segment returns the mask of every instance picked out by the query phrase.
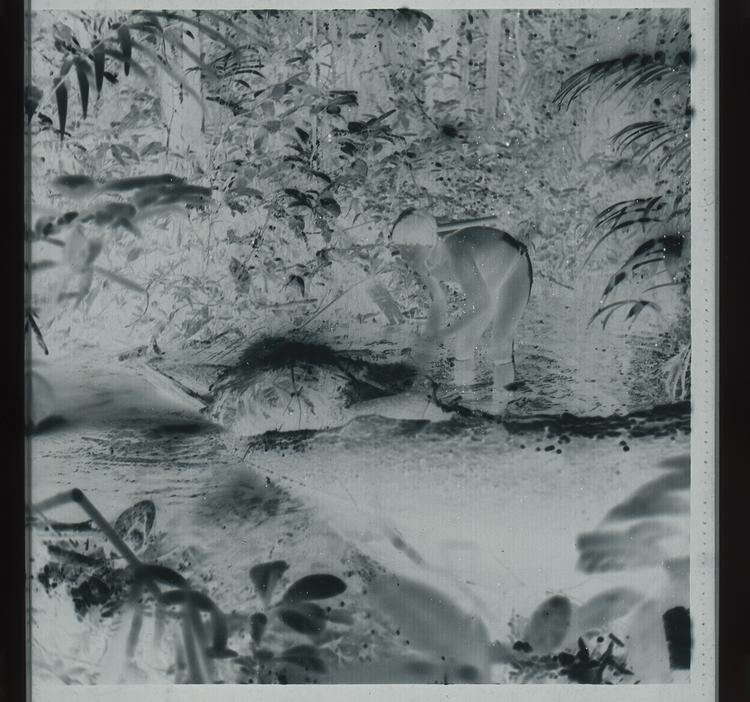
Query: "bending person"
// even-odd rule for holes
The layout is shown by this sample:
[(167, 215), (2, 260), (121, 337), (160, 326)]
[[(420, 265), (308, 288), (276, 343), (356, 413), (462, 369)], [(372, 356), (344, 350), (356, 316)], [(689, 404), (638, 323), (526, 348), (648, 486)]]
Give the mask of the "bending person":
[[(467, 367), (473, 375), (475, 355), (485, 332), (491, 325), (492, 334), (486, 354), (493, 365), (493, 393), (497, 399), (507, 400), (507, 391), (515, 376), (513, 352), (514, 339), (519, 322), (529, 299), (532, 285), (532, 267), (526, 246), (501, 230), (487, 226), (468, 226), (440, 236), (435, 218), (426, 211), (410, 209), (402, 213), (394, 224), (390, 238), (398, 253), (428, 287), (432, 301), (423, 343), (436, 349), (440, 342), (450, 340), (455, 343), (456, 373), (457, 385), (466, 383)], [(451, 325), (447, 324), (448, 308), (447, 299), (442, 283), (449, 281), (458, 282), (466, 299), (466, 308), (461, 318)]]

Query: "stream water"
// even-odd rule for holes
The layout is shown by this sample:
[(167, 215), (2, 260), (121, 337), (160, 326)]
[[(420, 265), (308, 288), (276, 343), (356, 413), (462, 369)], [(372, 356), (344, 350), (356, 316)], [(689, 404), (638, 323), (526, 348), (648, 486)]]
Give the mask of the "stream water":
[[(639, 335), (600, 332), (588, 326), (582, 300), (555, 286), (542, 286), (525, 317), (516, 347), (518, 376), (523, 381), (503, 423), (479, 416), (374, 416), (366, 412), (335, 415), (339, 405), (320, 408), (315, 418), (328, 428), (304, 423), (288, 406), (249, 432), (247, 419), (234, 415), (235, 426), (212, 424), (198, 404), (169, 385), (154, 383), (155, 374), (143, 366), (96, 359), (95, 353), (75, 356), (38, 367), (55, 390), (60, 421), (31, 439), (31, 500), (38, 501), (59, 490), (81, 487), (104, 514), (115, 516), (121, 509), (148, 498), (157, 508), (162, 550), (189, 562), (188, 572), (200, 577), (226, 612), (248, 607), (248, 566), (263, 560), (285, 557), (304, 573), (324, 568), (332, 572), (350, 562), (352, 549), (390, 571), (440, 589), (459, 607), (480, 618), (492, 640), (509, 641), (509, 622), (529, 617), (538, 604), (554, 593), (567, 597), (574, 605), (614, 587), (629, 587), (649, 597), (661, 597), (670, 575), (661, 566), (687, 555), (687, 515), (680, 511), (655, 516), (671, 525), (668, 540), (631, 532), (628, 551), (612, 536), (610, 556), (620, 567), (585, 573), (578, 567), (580, 535), (606, 529), (606, 515), (642, 486), (665, 475), (664, 462), (689, 454), (689, 407), (661, 408), (657, 375), (661, 339), (652, 329)], [(107, 645), (97, 644), (91, 629), (46, 603), (42, 589), (35, 591), (35, 641), (45, 672), (65, 669), (68, 682), (105, 682), (100, 663)], [(355, 338), (351, 326), (331, 327), (328, 342), (343, 349), (364, 349), (367, 357), (390, 360), (404, 347), (403, 329), (363, 331)], [(183, 367), (182, 382), (202, 390), (213, 371), (206, 368), (207, 350), (190, 360), (200, 372)], [(81, 521), (74, 505), (60, 509), (54, 517), (63, 521)], [(65, 649), (85, 672), (70, 673), (72, 664), (50, 652)], [(439, 359), (433, 373), (450, 393), (445, 367)], [(35, 558), (44, 561), (43, 533), (33, 540)], [(248, 437), (276, 427), (285, 431)]]

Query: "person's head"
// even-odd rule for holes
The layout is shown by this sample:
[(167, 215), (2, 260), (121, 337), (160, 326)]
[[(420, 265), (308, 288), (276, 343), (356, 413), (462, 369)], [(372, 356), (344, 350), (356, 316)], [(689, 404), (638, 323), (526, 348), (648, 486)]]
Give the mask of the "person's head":
[(409, 208), (401, 213), (393, 225), (389, 238), (390, 242), (399, 247), (407, 247), (417, 246), (429, 248), (433, 247), (438, 241), (437, 221), (430, 213), (424, 210)]

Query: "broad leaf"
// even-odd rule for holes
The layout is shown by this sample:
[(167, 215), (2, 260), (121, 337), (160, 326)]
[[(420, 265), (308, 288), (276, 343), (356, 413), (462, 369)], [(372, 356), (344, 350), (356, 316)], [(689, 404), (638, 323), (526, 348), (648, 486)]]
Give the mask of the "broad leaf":
[(320, 206), (335, 217), (339, 217), (341, 213), (341, 209), (339, 205), (336, 200), (331, 197), (324, 197), (319, 200)]
[(319, 655), (318, 649), (312, 646), (306, 645), (299, 645), (288, 649), (283, 652), (278, 656), (278, 660), (293, 664), (303, 668), (307, 671), (311, 671), (322, 674), (327, 672), (326, 667)]
[(293, 583), (287, 590), (283, 597), (283, 601), (289, 604), (307, 600), (327, 599), (338, 595), (344, 592), (348, 586), (339, 578), (333, 575), (325, 574), (314, 574), (302, 578)]
[(536, 653), (548, 653), (554, 650), (564, 641), (570, 625), (572, 610), (571, 602), (565, 597), (557, 595), (549, 598), (539, 605), (532, 615), (524, 635), (525, 640)]
[(256, 645), (260, 643), (266, 628), (268, 620), (267, 616), (262, 613), (255, 613), (250, 617), (251, 627), (251, 638)]
[(116, 533), (136, 552), (142, 550), (145, 545), (154, 525), (156, 510), (154, 503), (149, 500), (144, 500), (130, 507), (120, 514), (113, 525)]
[(279, 610), (279, 616), (285, 625), (297, 632), (307, 635), (315, 635), (320, 633), (325, 629), (326, 623), (325, 609), (311, 602), (299, 602), (295, 604), (282, 606)]
[(278, 560), (270, 562), (259, 564), (250, 568), (250, 577), (260, 597), (267, 603), (269, 600), (279, 580), (289, 567), (288, 563), (282, 560)]
[(65, 174), (55, 178), (52, 182), (52, 185), (62, 192), (73, 195), (84, 195), (89, 193), (95, 189), (97, 185), (95, 181), (86, 175), (72, 174)]
[(582, 634), (591, 629), (603, 630), (613, 621), (625, 615), (643, 599), (642, 595), (634, 590), (624, 587), (617, 587), (605, 591), (593, 597), (580, 606), (575, 615), (577, 634)]

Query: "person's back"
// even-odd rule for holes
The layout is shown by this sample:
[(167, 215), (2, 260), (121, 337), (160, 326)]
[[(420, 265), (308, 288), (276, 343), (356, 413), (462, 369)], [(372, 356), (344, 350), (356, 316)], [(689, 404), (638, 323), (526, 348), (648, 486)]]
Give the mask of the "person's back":
[[(520, 257), (527, 268), (529, 280), (529, 295), (531, 290), (532, 272), (531, 263), (526, 246), (518, 241), (509, 234), (497, 228), (486, 226), (472, 226), (448, 233), (442, 239), (441, 243), (449, 253), (449, 258), (453, 261), (459, 261), (465, 256), (470, 254), (488, 288), (495, 288), (500, 285), (510, 269), (518, 264)], [(455, 269), (450, 272), (456, 277)]]

